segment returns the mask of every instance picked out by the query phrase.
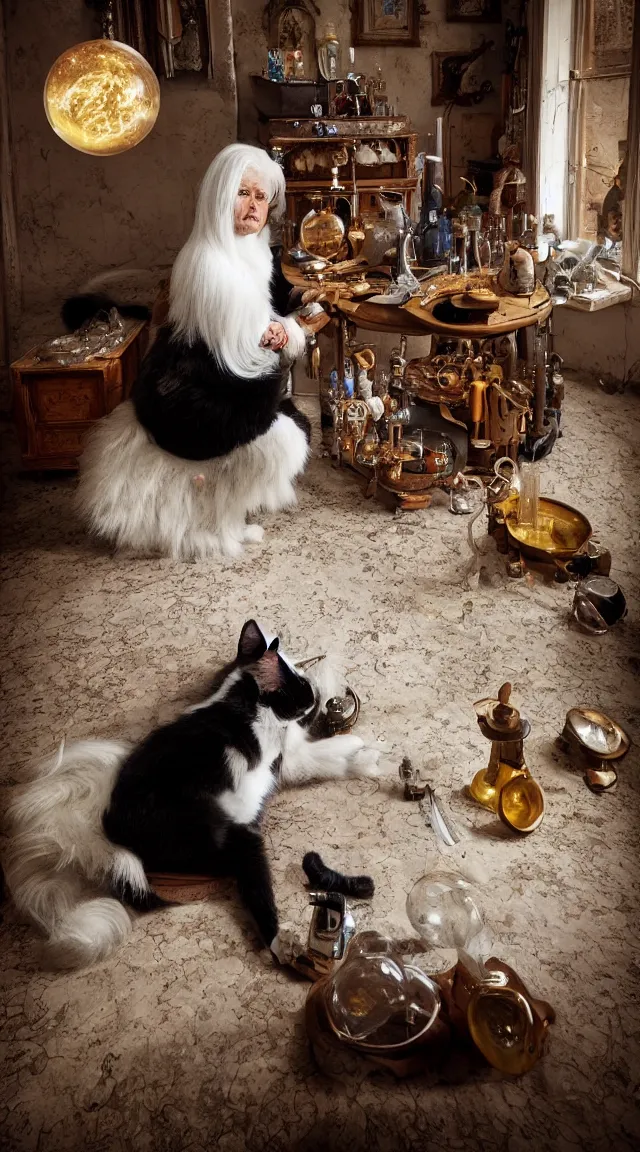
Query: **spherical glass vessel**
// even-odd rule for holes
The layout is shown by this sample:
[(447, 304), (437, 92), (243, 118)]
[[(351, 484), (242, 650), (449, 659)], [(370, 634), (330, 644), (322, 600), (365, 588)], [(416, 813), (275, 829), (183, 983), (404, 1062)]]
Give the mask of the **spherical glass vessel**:
[(60, 55), (50, 70), (45, 83), (44, 101), (47, 117), (54, 131), (71, 147), (91, 155), (113, 155), (129, 150), (142, 141), (155, 125), (160, 105), (160, 90), (158, 80), (152, 68), (142, 55), (128, 45), (109, 40), (93, 40), (74, 46)]
[(390, 956), (365, 954), (352, 957), (340, 967), (333, 978), (330, 1005), (331, 1014), (338, 1031), (353, 1041), (362, 1041), (376, 1033), (395, 1015), (404, 1018), (406, 1010), (406, 979), (403, 966)]
[(473, 888), (461, 875), (434, 874), (422, 878), (415, 883), (407, 899), (406, 909), (409, 920), (422, 941), (433, 949), (466, 949), (482, 929), (483, 922)]
[(440, 995), (436, 984), (420, 970), (404, 963), (401, 955), (395, 954), (392, 942), (371, 931), (354, 937), (343, 964), (336, 970), (325, 991), (325, 1000), (330, 1021), (338, 1035), (366, 1050), (400, 1047), (418, 1038), (431, 1028), (440, 1011)]
[(345, 227), (343, 222), (330, 206), (321, 207), (321, 197), (312, 197), (315, 206), (304, 216), (300, 226), (300, 242), (305, 250), (314, 256), (329, 260), (337, 255), (344, 241)]

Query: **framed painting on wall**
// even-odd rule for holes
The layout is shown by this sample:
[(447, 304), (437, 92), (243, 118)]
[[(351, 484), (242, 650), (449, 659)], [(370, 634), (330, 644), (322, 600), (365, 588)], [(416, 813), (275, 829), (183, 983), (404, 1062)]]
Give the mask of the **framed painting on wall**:
[(475, 22), (498, 23), (502, 22), (502, 9), (501, 0), (447, 0), (446, 17), (448, 22)]
[(419, 0), (355, 0), (353, 11), (353, 42), (355, 46), (419, 46)]

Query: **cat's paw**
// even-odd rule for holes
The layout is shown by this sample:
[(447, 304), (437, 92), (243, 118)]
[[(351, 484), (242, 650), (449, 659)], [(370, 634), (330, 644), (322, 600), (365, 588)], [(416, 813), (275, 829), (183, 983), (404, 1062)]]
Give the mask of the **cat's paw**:
[(243, 552), (243, 545), (241, 541), (228, 534), (221, 537), (220, 545), (222, 554), (225, 558), (234, 559), (240, 556)]
[(243, 534), (244, 541), (248, 543), (260, 543), (264, 540), (265, 530), (261, 525), (255, 524), (247, 524), (244, 529)]
[(375, 778), (381, 775), (381, 770), (379, 764), (380, 751), (372, 747), (364, 746), (351, 757), (349, 764), (349, 775), (354, 776), (367, 778)]
[(334, 736), (330, 738), (330, 749), (333, 756), (343, 758), (350, 759), (364, 748), (364, 742), (360, 737), (348, 734)]
[(275, 959), (282, 965), (293, 963), (296, 958), (304, 952), (305, 947), (300, 938), (298, 929), (292, 924), (281, 924), (277, 933), (270, 945), (270, 950)]
[(347, 734), (341, 734), (319, 741), (315, 746), (314, 752), (316, 764), (319, 768), (319, 776), (327, 778), (342, 778), (352, 775), (352, 764), (355, 757), (364, 747), (364, 741), (359, 737)]

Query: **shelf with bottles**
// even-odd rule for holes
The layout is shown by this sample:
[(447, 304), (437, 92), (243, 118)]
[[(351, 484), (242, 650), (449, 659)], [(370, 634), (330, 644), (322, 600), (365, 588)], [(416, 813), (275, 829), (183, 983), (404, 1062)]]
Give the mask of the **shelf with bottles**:
[(281, 160), (287, 180), (296, 184), (313, 179), (328, 177), (332, 168), (338, 167), (340, 184), (346, 183), (346, 177), (353, 178), (353, 166), (355, 162), (355, 176), (357, 181), (375, 181), (379, 184), (391, 179), (404, 179), (412, 176), (414, 142), (406, 138), (391, 140), (382, 138), (363, 141), (355, 137), (342, 139), (333, 143), (312, 141), (292, 142), (278, 141), (279, 148), (287, 148)]
[[(298, 225), (313, 205), (319, 193), (330, 203), (342, 198), (352, 203), (356, 192), (358, 199), (360, 217), (379, 217), (383, 215), (379, 201), (380, 180), (357, 180), (355, 189), (352, 181), (346, 179), (343, 183), (343, 188), (338, 191), (331, 188), (331, 180), (288, 181), (286, 192), (286, 216), (291, 223)], [(414, 197), (416, 193), (416, 179), (399, 178), (384, 182), (386, 188), (391, 191), (403, 192), (407, 211), (411, 216)]]

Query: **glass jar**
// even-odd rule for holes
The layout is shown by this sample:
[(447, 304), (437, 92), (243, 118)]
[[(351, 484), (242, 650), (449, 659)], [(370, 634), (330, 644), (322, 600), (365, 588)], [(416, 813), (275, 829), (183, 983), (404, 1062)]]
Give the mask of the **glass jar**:
[(329, 260), (337, 255), (344, 241), (345, 233), (345, 225), (329, 205), (322, 207), (322, 196), (310, 197), (314, 207), (306, 214), (301, 223), (299, 237), (302, 247), (313, 256)]
[(340, 74), (340, 45), (334, 23), (327, 23), (323, 37), (317, 44), (318, 65), (323, 78), (328, 81), (336, 80)]

